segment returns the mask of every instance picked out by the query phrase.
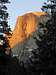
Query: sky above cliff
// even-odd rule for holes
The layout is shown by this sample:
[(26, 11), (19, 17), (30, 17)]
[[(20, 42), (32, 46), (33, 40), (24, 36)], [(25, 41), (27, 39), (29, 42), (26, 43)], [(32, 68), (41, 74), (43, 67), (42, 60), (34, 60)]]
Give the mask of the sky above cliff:
[(8, 22), (12, 29), (13, 29), (16, 23), (17, 17), (24, 14), (25, 13), (30, 12), (34, 12), (34, 11), (38, 12), (41, 11), (41, 6), (44, 4), (42, 3), (46, 0), (10, 0), (11, 3), (8, 5), (9, 18), (8, 19), (9, 21)]

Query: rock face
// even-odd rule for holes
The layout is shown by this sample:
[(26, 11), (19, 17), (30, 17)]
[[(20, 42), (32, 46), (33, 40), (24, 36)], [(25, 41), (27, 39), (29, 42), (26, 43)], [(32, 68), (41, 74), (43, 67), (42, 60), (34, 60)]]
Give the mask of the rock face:
[(22, 16), (19, 16), (16, 23), (15, 28), (13, 32), (12, 36), (10, 40), (10, 46), (13, 47), (18, 43), (22, 42), (24, 40), (30, 35), (32, 35), (30, 34), (36, 30), (36, 26), (38, 25), (40, 18), (41, 15), (45, 15), (45, 13), (43, 12), (31, 12), (33, 13), (28, 13)]
[[(44, 23), (46, 21), (46, 18), (47, 16), (46, 16), (46, 13), (43, 12), (31, 12), (31, 13), (24, 14), (23, 16), (19, 16), (16, 23), (16, 25), (11, 38), (10, 38), (10, 46), (11, 46), (12, 52), (14, 55), (18, 55), (19, 56), (19, 59), (24, 59), (23, 57), (25, 56), (25, 57), (28, 56), (29, 53), (28, 53), (32, 48), (37, 48), (36, 44), (35, 44), (35, 40), (32, 38), (31, 34), (36, 31), (35, 31), (38, 28), (38, 25), (40, 21), (41, 23)], [(27, 48), (29, 51), (27, 51)], [(26, 55), (24, 55), (25, 53)], [(29, 49), (31, 49), (29, 50)], [(28, 49), (29, 48), (29, 49)]]

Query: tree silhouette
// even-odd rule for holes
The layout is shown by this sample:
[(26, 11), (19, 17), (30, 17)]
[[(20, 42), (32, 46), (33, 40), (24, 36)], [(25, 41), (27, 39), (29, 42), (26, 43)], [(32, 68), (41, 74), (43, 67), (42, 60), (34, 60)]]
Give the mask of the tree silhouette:
[[(40, 56), (39, 54), (39, 60), (40, 64), (38, 65), (40, 65), (40, 69), (38, 69), (42, 71), (40, 72), (43, 72), (44, 75), (46, 75), (44, 74), (48, 75), (48, 73), (52, 74), (50, 73), (54, 74), (55, 73), (56, 75), (56, 70), (55, 72), (56, 68), (55, 70), (56, 64), (54, 66), (54, 63), (56, 63), (56, 46), (55, 48), (56, 44), (56, 40), (55, 42), (56, 38), (56, 19), (55, 21), (56, 17), (56, 4), (55, 0), (50, 0), (46, 3), (45, 4), (42, 8), (43, 8), (45, 12), (46, 9), (46, 13), (49, 14), (50, 14), (51, 17), (50, 20), (49, 19), (46, 23), (47, 32), (39, 43), (37, 40), (37, 43), (39, 48), (39, 52)], [(51, 10), (51, 12), (47, 12), (50, 11)], [(49, 2), (49, 3), (48, 4), (48, 2)], [(48, 9), (49, 9), (49, 10), (48, 11)]]
[[(0, 0), (0, 57), (2, 62), (5, 63), (5, 60), (3, 59), (7, 59), (5, 57), (7, 54), (9, 56), (10, 55), (10, 51), (11, 51), (9, 43), (8, 38), (6, 38), (6, 35), (9, 35), (11, 30), (8, 24), (8, 20), (7, 22), (8, 17), (7, 8), (5, 4), (10, 2), (7, 0)], [(3, 60), (4, 60), (4, 61), (3, 62)]]

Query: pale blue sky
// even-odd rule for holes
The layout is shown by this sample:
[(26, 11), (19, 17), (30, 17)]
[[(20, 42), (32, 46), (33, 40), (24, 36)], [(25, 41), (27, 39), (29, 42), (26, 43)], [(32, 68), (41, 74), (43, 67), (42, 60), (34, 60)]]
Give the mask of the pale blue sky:
[(44, 4), (42, 3), (46, 0), (10, 0), (11, 2), (8, 6), (9, 18), (9, 23), (11, 27), (11, 28), (15, 26), (17, 17), (24, 14), (25, 13), (33, 11), (38, 11), (36, 12), (41, 11), (41, 6)]

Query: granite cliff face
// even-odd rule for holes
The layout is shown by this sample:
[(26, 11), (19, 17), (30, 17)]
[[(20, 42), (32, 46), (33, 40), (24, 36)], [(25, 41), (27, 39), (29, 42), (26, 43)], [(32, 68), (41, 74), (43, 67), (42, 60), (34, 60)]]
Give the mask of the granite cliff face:
[[(30, 54), (31, 55), (29, 51), (31, 51), (34, 47), (34, 49), (37, 48), (35, 41), (31, 35), (32, 35), (32, 33), (36, 31), (37, 28), (38, 30), (38, 26), (40, 22), (42, 23), (46, 22), (47, 18), (47, 14), (43, 12), (30, 12), (32, 13), (28, 13), (18, 17), (15, 27), (14, 31), (13, 32), (12, 36), (9, 41), (11, 41), (9, 43), (11, 47), (12, 51), (12, 54), (18, 56), (19, 59), (21, 60), (25, 60), (29, 55)], [(35, 35), (34, 34), (34, 36), (35, 36)], [(26, 57), (26, 58), (25, 59), (25, 57)]]
[[(22, 42), (31, 35), (31, 33), (35, 31), (37, 26), (40, 20), (41, 21), (43, 20), (39, 17), (42, 16), (46, 15), (45, 14), (44, 12), (32, 12), (30, 13), (25, 14), (22, 16), (18, 16), (17, 20), (14, 31), (13, 32), (12, 37), (10, 39), (10, 46), (13, 48), (17, 43), (21, 43)], [(44, 21), (44, 18), (43, 19)]]

